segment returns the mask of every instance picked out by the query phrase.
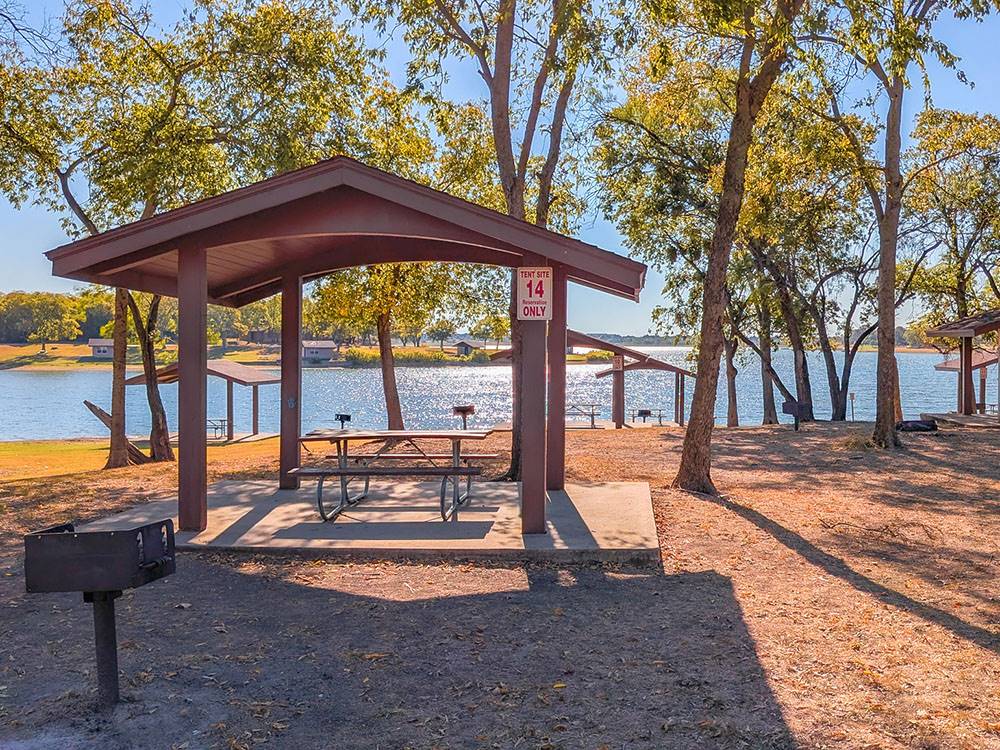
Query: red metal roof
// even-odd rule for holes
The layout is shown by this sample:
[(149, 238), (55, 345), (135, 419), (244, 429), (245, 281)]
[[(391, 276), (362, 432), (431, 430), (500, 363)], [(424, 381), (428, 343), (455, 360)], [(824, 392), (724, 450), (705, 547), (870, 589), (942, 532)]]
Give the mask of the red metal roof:
[[(998, 356), (996, 352), (991, 352), (976, 350), (973, 353), (971, 370), (975, 370), (987, 367), (992, 365), (998, 361)], [(961, 359), (956, 357), (947, 359), (935, 365), (935, 370), (942, 371), (950, 371), (959, 372), (961, 369)]]
[(64, 245), (46, 253), (56, 276), (176, 296), (178, 252), (192, 250), (206, 253), (210, 302), (237, 307), (278, 292), (282, 275), (293, 273), (308, 280), (341, 268), (387, 262), (434, 261), (472, 262), (511, 267), (551, 263), (565, 264), (570, 280), (635, 300), (644, 283), (644, 264), (367, 166), (344, 156), (335, 158)]
[(939, 337), (958, 338), (979, 336), (993, 331), (1000, 330), (1000, 309), (995, 309), (972, 316), (967, 317), (927, 330), (925, 334), (929, 337)]
[[(640, 351), (606, 341), (572, 329), (567, 329), (567, 345), (572, 346), (579, 346), (609, 352), (629, 358), (633, 361), (624, 366), (626, 370), (641, 369), (655, 369), (679, 373), (694, 378), (695, 374), (688, 370), (663, 361)], [(490, 355), (490, 360), (497, 361), (511, 358), (511, 349), (503, 349)], [(611, 373), (611, 369), (598, 372), (596, 377), (603, 377)]]
[[(207, 360), (207, 374), (245, 386), (262, 385), (280, 383), (280, 377), (269, 374), (260, 367), (246, 365), (228, 360)], [(157, 382), (161, 384), (177, 382), (179, 378), (178, 367), (176, 363), (157, 369)], [(129, 385), (146, 384), (145, 375), (140, 373), (127, 379), (124, 384)]]

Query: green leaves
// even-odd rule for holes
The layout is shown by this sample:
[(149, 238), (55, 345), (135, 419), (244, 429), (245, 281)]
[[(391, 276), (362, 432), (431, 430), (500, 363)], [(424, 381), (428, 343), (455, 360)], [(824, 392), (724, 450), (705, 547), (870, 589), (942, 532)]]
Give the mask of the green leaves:
[(331, 13), (313, 5), (279, 0), (263, 3), (216, 0), (201, 1), (171, 29), (158, 29), (145, 8), (107, 0), (74, 0), (63, 17), (62, 55), (8, 61), (0, 70), (0, 189), (16, 204), (31, 200), (61, 213), (71, 233), (95, 231), (200, 199), (342, 151), (356, 150), (363, 138), (355, 118), (355, 102), (367, 95), (370, 58)]

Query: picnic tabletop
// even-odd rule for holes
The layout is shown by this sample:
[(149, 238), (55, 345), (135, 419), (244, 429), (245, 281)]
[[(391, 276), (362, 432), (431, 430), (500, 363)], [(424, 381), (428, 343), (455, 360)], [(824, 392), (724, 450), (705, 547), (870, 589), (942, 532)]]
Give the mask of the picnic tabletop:
[(421, 439), (464, 440), (482, 440), (488, 437), (494, 430), (479, 430), (448, 429), (440, 430), (371, 430), (349, 429), (316, 429), (299, 438), (300, 442), (332, 442), (358, 440), (417, 440)]

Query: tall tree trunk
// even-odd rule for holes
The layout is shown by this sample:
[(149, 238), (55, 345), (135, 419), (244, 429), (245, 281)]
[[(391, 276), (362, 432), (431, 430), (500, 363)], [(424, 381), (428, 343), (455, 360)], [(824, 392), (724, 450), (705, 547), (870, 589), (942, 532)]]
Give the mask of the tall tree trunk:
[(723, 341), (725, 353), (727, 385), (727, 427), (739, 427), (738, 402), (736, 379), (738, 371), (735, 365), (735, 358), (737, 350), (737, 339), (726, 336)]
[(115, 311), (113, 327), (113, 375), (112, 382), (110, 451), (105, 468), (115, 468), (129, 465), (128, 444), (125, 425), (125, 381), (127, 345), (128, 314), (127, 291), (121, 288), (115, 288)]
[[(743, 202), (748, 152), (757, 115), (787, 59), (788, 29), (774, 29), (767, 35), (762, 49), (757, 49), (757, 34), (751, 36), (749, 27), (743, 45), (734, 99), (735, 107), (730, 129), (722, 180), (722, 188), (714, 232), (709, 246), (707, 271), (704, 280), (698, 368), (690, 417), (684, 440), (681, 461), (674, 483), (680, 488), (703, 493), (717, 494), (711, 478), (711, 444), (723, 333), (722, 328), (727, 305), (726, 278), (733, 241)], [(802, 7), (803, 0), (778, 4), (783, 23), (790, 25)], [(761, 62), (757, 74), (751, 78), (749, 70), (756, 52)]]
[(743, 78), (737, 86), (737, 107), (731, 124), (716, 225), (709, 249), (708, 267), (704, 280), (697, 375), (688, 424), (685, 434), (680, 465), (674, 483), (682, 489), (714, 495), (717, 491), (711, 478), (711, 438), (715, 422), (715, 409), (723, 334), (722, 330), (726, 308), (726, 278), (735, 230), (742, 206), (748, 153), (755, 116), (751, 109), (748, 82)]
[(815, 324), (826, 371), (828, 385), (831, 401), (831, 421), (844, 421), (846, 417), (846, 403), (843, 399), (840, 378), (837, 370), (835, 357), (824, 319), (818, 307), (811, 305), (810, 310)]
[(395, 374), (393, 354), (391, 340), (391, 317), (387, 314), (380, 314), (377, 318), (376, 325), (378, 342), (380, 353), (380, 364), (387, 416), (388, 430), (403, 430), (404, 426)]
[(887, 89), (889, 104), (886, 120), (885, 145), (885, 198), (883, 215), (878, 223), (879, 237), (879, 268), (877, 292), (878, 334), (876, 417), (872, 439), (875, 445), (885, 448), (900, 447), (895, 427), (898, 406), (896, 396), (897, 385), (895, 354), (896, 260), (899, 223), (902, 199), (901, 146), (901, 132), (904, 83), (899, 75), (893, 77)]
[(775, 278), (778, 298), (790, 345), (793, 352), (793, 368), (796, 385), (796, 400), (799, 404), (800, 414), (800, 421), (806, 422), (814, 420), (811, 383), (805, 344), (798, 313), (790, 292), (783, 279)]
[(170, 442), (168, 422), (158, 386), (155, 357), (155, 333), (161, 296), (152, 295), (148, 313), (144, 319), (133, 295), (129, 292), (127, 297), (134, 329), (139, 340), (145, 383), (145, 390), (151, 418), (150, 445), (150, 457), (155, 461), (174, 461), (175, 457)]
[(849, 400), (849, 387), (855, 355), (857, 350), (852, 350), (848, 347), (845, 351), (839, 393), (839, 403), (843, 409), (843, 417), (834, 415), (835, 420), (845, 421), (847, 418), (847, 412)]
[(778, 423), (774, 392), (774, 382), (771, 376), (773, 368), (772, 361), (771, 314), (766, 305), (758, 304), (758, 313), (760, 348), (760, 355), (762, 386), (763, 417), (762, 424), (766, 425)]

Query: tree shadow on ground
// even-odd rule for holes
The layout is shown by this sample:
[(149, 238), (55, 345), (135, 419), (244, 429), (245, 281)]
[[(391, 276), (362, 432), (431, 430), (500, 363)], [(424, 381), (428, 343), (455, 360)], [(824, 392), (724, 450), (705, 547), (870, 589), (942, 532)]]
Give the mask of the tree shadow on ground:
[[(757, 430), (726, 430), (713, 445), (713, 470), (751, 473), (744, 478), (756, 489), (785, 489), (794, 485), (806, 490), (823, 482), (864, 479), (877, 482), (869, 494), (869, 500), (899, 509), (917, 508), (939, 514), (950, 514), (957, 510), (974, 513), (995, 520), (1000, 514), (1000, 470), (982, 457), (1000, 449), (1000, 431), (974, 430), (945, 430), (935, 433), (903, 435), (904, 447), (900, 450), (852, 449), (850, 441), (867, 438), (870, 430), (868, 425), (826, 425), (814, 430), (807, 426), (797, 433), (788, 431), (777, 445), (774, 439), (763, 439)], [(753, 473), (758, 468), (768, 471)]]
[(966, 621), (946, 610), (916, 600), (873, 580), (855, 570), (842, 559), (821, 549), (797, 533), (785, 527), (758, 511), (727, 498), (711, 498), (705, 497), (709, 502), (713, 502), (743, 518), (769, 534), (784, 546), (796, 552), (811, 563), (850, 585), (858, 591), (872, 596), (882, 603), (905, 611), (930, 623), (941, 626), (956, 636), (1000, 655), (1000, 635)]
[[(76, 596), (27, 597), (18, 593), (0, 613), (0, 635), (6, 646), (0, 680), (7, 688), (0, 737), (29, 741), (23, 747), (166, 748), (188, 742), (190, 747), (241, 747), (268, 740), (280, 747), (434, 747), (795, 748), (759, 660), (728, 579), (711, 572), (675, 575), (575, 567), (485, 567), (455, 564), (396, 566), (385, 580), (377, 566), (294, 563), (247, 563), (202, 554), (181, 556), (176, 576), (123, 597), (118, 610), (124, 702), (109, 720), (92, 716), (92, 646), (89, 613)], [(378, 596), (370, 589), (388, 579), (398, 594), (434, 589), (434, 596)]]

